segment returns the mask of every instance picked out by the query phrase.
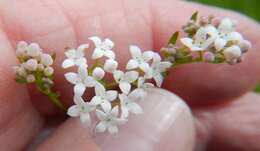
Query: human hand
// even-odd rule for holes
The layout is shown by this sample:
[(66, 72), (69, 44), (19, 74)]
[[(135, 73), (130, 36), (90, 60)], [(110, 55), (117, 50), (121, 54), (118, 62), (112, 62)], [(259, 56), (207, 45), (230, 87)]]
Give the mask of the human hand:
[[(59, 128), (38, 147), (38, 151), (45, 150), (73, 150), (77, 151), (86, 150), (96, 150), (100, 147), (106, 150), (124, 150), (120, 146), (133, 150), (191, 150), (195, 144), (198, 150), (208, 143), (209, 150), (260, 150), (258, 142), (259, 136), (260, 118), (256, 117), (258, 113), (259, 96), (249, 92), (259, 79), (260, 71), (257, 67), (260, 53), (254, 51), (259, 46), (257, 34), (260, 30), (258, 24), (246, 18), (231, 12), (180, 1), (114, 1), (85, 1), (79, 0), (75, 1), (35, 1), (31, 0), (23, 1), (0, 1), (1, 23), (1, 29), (0, 40), (2, 53), (0, 67), (1, 75), (0, 128), (0, 150), (6, 151), (21, 150), (29, 144), (50, 118), (57, 115), (55, 108), (49, 103), (47, 99), (36, 91), (14, 83), (14, 75), (11, 68), (16, 62), (13, 48), (19, 40), (38, 42), (45, 50), (56, 51), (58, 57), (55, 65), (57, 90), (63, 94), (62, 99), (67, 104), (71, 103), (72, 92), (70, 86), (63, 78), (64, 73), (60, 68), (64, 47), (74, 47), (79, 44), (87, 41), (87, 37), (94, 35), (109, 37), (116, 42), (117, 54), (122, 64), (126, 63), (128, 56), (123, 52), (129, 44), (138, 44), (141, 48), (158, 50), (163, 46), (174, 31), (180, 29), (192, 13), (197, 10), (203, 15), (228, 16), (236, 19), (241, 23), (238, 27), (253, 44), (254, 48), (245, 57), (244, 61), (240, 64), (235, 66), (223, 65), (195, 64), (178, 67), (165, 82), (165, 88), (176, 93), (193, 106), (194, 118), (190, 115), (189, 110), (181, 100), (171, 93), (161, 90), (152, 90), (145, 102), (143, 102), (144, 114), (138, 117), (132, 117), (126, 125), (120, 128), (119, 137), (103, 136), (98, 135), (93, 139), (88, 133), (88, 129), (84, 127), (76, 119), (69, 119), (61, 123)], [(193, 120), (195, 120), (197, 135), (195, 139)]]

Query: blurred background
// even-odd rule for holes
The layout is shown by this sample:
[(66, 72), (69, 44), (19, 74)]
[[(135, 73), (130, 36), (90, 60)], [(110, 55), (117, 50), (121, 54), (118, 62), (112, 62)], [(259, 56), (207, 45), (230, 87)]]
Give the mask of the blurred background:
[[(233, 10), (244, 14), (260, 22), (260, 7), (259, 9), (260, 4), (260, 0), (189, 0), (187, 1), (192, 1), (209, 5), (220, 7)], [(257, 85), (255, 89), (255, 93), (256, 92), (260, 93), (260, 85)]]
[(216, 6), (220, 7), (234, 10), (242, 13), (253, 18), (259, 22), (260, 20), (260, 0), (188, 0), (191, 1), (197, 2), (201, 3)]

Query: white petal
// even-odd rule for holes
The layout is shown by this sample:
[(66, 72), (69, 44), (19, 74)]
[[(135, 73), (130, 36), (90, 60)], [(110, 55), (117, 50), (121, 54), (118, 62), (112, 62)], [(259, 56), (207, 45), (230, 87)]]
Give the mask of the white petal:
[(114, 134), (118, 133), (118, 129), (117, 126), (113, 125), (110, 125), (108, 128), (109, 133), (114, 135)]
[(102, 121), (106, 119), (107, 116), (105, 112), (104, 114), (104, 112), (97, 109), (96, 112), (96, 116), (97, 114), (98, 119)]
[(145, 62), (146, 62), (152, 59), (154, 54), (154, 52), (152, 51), (145, 51), (143, 54), (143, 58)]
[[(88, 48), (89, 48), (89, 44), (81, 44), (77, 49), (80, 54), (76, 56), (83, 57), (84, 55), (84, 50)], [(83, 51), (83, 55), (82, 53)]]
[(116, 70), (118, 66), (118, 62), (114, 61), (116, 60), (109, 59), (105, 61), (104, 68), (105, 71), (112, 73), (115, 71), (116, 71)]
[(89, 113), (82, 113), (80, 116), (80, 121), (83, 123), (85, 123), (89, 125), (90, 123), (90, 117)]
[(72, 117), (76, 117), (79, 116), (79, 111), (77, 105), (74, 105), (72, 106), (68, 109), (67, 114)]
[(85, 66), (83, 67), (87, 68), (87, 62), (86, 58), (80, 58), (75, 60), (75, 65), (80, 66)]
[(125, 73), (125, 80), (130, 83), (134, 82), (136, 79), (137, 81), (137, 79), (139, 75), (140, 74), (136, 71), (129, 71)]
[(166, 61), (161, 62), (159, 63), (157, 68), (159, 68), (157, 70), (161, 71), (159, 72), (164, 72), (173, 65), (171, 64), (173, 63)]
[(180, 40), (183, 44), (189, 48), (192, 48), (193, 46), (193, 40), (190, 38), (181, 38)]
[(230, 47), (225, 49), (223, 52), (225, 57), (227, 61), (232, 61), (238, 59), (241, 55), (242, 53), (239, 47), (235, 45), (234, 45)]
[(136, 104), (138, 103), (132, 102), (130, 103), (129, 103), (127, 107), (128, 107), (129, 111), (135, 114), (139, 114), (143, 113), (143, 111), (141, 107), (139, 106), (141, 105)]
[(150, 68), (149, 64), (145, 62), (144, 62), (139, 65), (140, 69), (144, 72), (148, 72)]
[(230, 18), (225, 18), (223, 19), (222, 19), (220, 23), (218, 28), (220, 31), (225, 33), (230, 32), (233, 30), (234, 25), (232, 21), (233, 20), (228, 19)]
[(161, 58), (159, 54), (158, 53), (154, 53), (153, 58), (153, 63), (161, 62)]
[(101, 96), (101, 97), (105, 96), (106, 93), (104, 92), (106, 92), (105, 87), (101, 84), (97, 84), (95, 87), (95, 93), (97, 96)]
[(105, 131), (107, 127), (107, 123), (104, 121), (100, 121), (98, 125), (96, 126), (95, 131), (99, 133), (102, 132), (104, 132)]
[(80, 66), (78, 69), (78, 76), (81, 77), (79, 78), (83, 80), (84, 79), (87, 77), (88, 77), (88, 71), (86, 67), (84, 66)]
[(116, 99), (117, 97), (118, 92), (114, 90), (110, 90), (106, 92), (106, 97), (108, 101), (112, 101)]
[(104, 51), (99, 48), (95, 48), (93, 54), (92, 55), (92, 59), (97, 59), (103, 57), (104, 53)]
[(132, 58), (141, 58), (142, 56), (141, 49), (138, 47), (134, 45), (131, 45), (129, 49), (130, 49), (130, 51)]
[(222, 50), (225, 46), (227, 42), (227, 41), (221, 38), (217, 38), (214, 43), (216, 50), (218, 51)]
[(65, 59), (62, 64), (63, 69), (64, 68), (67, 68), (71, 67), (75, 65), (73, 60), (69, 59)]
[(85, 104), (86, 103), (81, 96), (77, 95), (76, 94), (73, 98), (74, 103), (80, 107), (83, 107)]
[(100, 80), (101, 79), (104, 77), (105, 73), (103, 69), (99, 67), (96, 67), (93, 72), (92, 76), (96, 79)]
[(114, 52), (110, 50), (106, 50), (104, 53), (104, 55), (110, 59), (115, 59), (115, 53)]
[(138, 68), (138, 64), (139, 65), (137, 61), (133, 59), (130, 59), (127, 64), (126, 67), (127, 70), (135, 69)]
[(78, 81), (78, 75), (76, 73), (70, 72), (68, 73), (66, 73), (65, 76), (66, 80), (69, 82), (73, 84), (76, 84)]
[(128, 109), (124, 106), (121, 107), (121, 113), (122, 111), (121, 115), (121, 118), (127, 118), (129, 115), (129, 113)]
[(144, 90), (140, 88), (136, 88), (138, 89), (134, 89), (128, 96), (128, 98), (132, 101), (141, 101), (143, 99), (144, 95)]
[(122, 77), (124, 76), (124, 73), (122, 71), (118, 70), (114, 72), (113, 75), (114, 78), (116, 82), (121, 81), (119, 80), (123, 78)]
[(65, 52), (65, 56), (70, 59), (74, 59), (76, 56), (76, 50), (74, 49), (70, 49)]
[(117, 117), (119, 112), (119, 110), (118, 106), (116, 106), (111, 110), (111, 114), (113, 117)]
[(101, 104), (102, 109), (106, 112), (109, 112), (111, 109), (111, 103), (106, 100), (103, 100), (103, 102)]
[(85, 78), (84, 83), (86, 87), (94, 87), (97, 83), (97, 82), (93, 77), (89, 76)]
[(91, 99), (90, 104), (93, 105), (98, 105), (102, 103), (102, 101), (100, 97), (99, 96), (95, 96)]
[(53, 60), (52, 57), (48, 54), (42, 54), (41, 57), (41, 63), (46, 66), (49, 66), (53, 64)]
[(161, 87), (163, 80), (163, 78), (161, 74), (157, 74), (159, 75), (154, 76), (154, 80), (155, 80), (157, 86), (160, 87)]
[(84, 85), (81, 83), (77, 84), (74, 86), (74, 93), (77, 95), (82, 96), (84, 93), (86, 89), (85, 85)]
[(114, 42), (109, 39), (106, 38), (104, 41), (104, 43), (108, 49), (112, 49), (114, 46)]
[(235, 41), (237, 43), (241, 42), (243, 39), (243, 37), (240, 33), (236, 32), (231, 32), (228, 37), (228, 40), (233, 41)]
[(128, 94), (129, 93), (131, 89), (131, 85), (129, 83), (125, 82), (120, 82), (119, 85), (120, 89), (123, 93)]
[(89, 40), (93, 41), (96, 47), (100, 46), (102, 43), (101, 39), (99, 37), (95, 36), (88, 38)]

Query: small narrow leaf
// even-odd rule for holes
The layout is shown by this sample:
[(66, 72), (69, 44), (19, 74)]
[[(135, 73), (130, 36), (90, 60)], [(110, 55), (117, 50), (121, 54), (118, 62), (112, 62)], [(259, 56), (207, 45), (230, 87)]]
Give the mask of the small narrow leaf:
[(194, 13), (193, 14), (190, 19), (194, 21), (197, 21), (198, 15), (198, 11), (197, 11)]
[(257, 85), (254, 90), (254, 92), (259, 93), (260, 93), (260, 85)]
[(17, 78), (15, 79), (17, 83), (23, 84), (27, 83), (26, 79), (24, 78)]
[(172, 44), (175, 45), (177, 41), (179, 35), (179, 31), (178, 31), (174, 33), (171, 37), (168, 43), (168, 44)]

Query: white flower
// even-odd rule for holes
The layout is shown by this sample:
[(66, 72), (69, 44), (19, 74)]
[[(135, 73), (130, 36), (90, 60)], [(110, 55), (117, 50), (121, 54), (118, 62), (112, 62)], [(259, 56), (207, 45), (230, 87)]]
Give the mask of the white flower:
[(217, 51), (224, 49), (224, 48), (229, 41), (232, 41), (234, 43), (238, 43), (242, 41), (243, 39), (242, 35), (239, 33), (235, 31), (235, 25), (233, 21), (228, 18), (224, 18), (220, 23), (218, 27), (218, 37), (215, 41), (214, 44)]
[(96, 48), (95, 48), (93, 53), (92, 55), (92, 59), (97, 59), (102, 57), (105, 56), (110, 59), (115, 59), (115, 55), (113, 51), (112, 50), (113, 46), (114, 48), (114, 43), (109, 39), (105, 39), (103, 42), (99, 37), (93, 36), (95, 37), (90, 37), (89, 39), (94, 42)]
[(113, 75), (116, 82), (119, 83), (119, 87), (122, 92), (127, 94), (128, 93), (130, 92), (131, 88), (131, 83), (137, 80), (137, 79), (139, 75), (139, 73), (135, 71), (129, 71), (125, 73), (119, 70), (118, 70), (114, 72)]
[(64, 68), (68, 68), (74, 66), (86, 66), (87, 68), (87, 61), (85, 57), (84, 56), (84, 50), (90, 46), (87, 44), (83, 44), (81, 45), (76, 49), (69, 49), (69, 50), (65, 52), (65, 54), (67, 58), (63, 61), (62, 66)]
[(141, 114), (143, 111), (141, 107), (136, 102), (136, 101), (140, 101), (140, 93), (137, 91), (132, 91), (131, 93), (127, 94), (124, 93), (120, 94), (119, 95), (119, 96), (121, 107), (122, 112), (121, 117), (123, 118), (127, 118), (129, 114), (129, 112), (136, 114)]
[(133, 90), (134, 93), (134, 90), (136, 94), (137, 92), (137, 97), (138, 95), (140, 99), (138, 100), (143, 100), (147, 93), (147, 90), (150, 88), (154, 87), (154, 84), (147, 82), (145, 82), (145, 78), (143, 77), (139, 77), (138, 79), (137, 88)]
[(37, 57), (41, 55), (42, 51), (42, 50), (38, 44), (36, 43), (31, 43), (27, 48), (27, 55), (33, 57)]
[(109, 106), (111, 106), (110, 102), (111, 102), (117, 98), (117, 91), (113, 90), (110, 90), (106, 91), (103, 85), (100, 84), (95, 87), (95, 96), (91, 99), (90, 104), (97, 105), (101, 105), (101, 106), (104, 110), (108, 110)]
[(152, 59), (154, 53), (151, 51), (146, 51), (142, 53), (140, 48), (136, 46), (131, 45), (129, 49), (130, 49), (130, 54), (131, 52), (132, 59), (129, 60), (126, 66), (126, 69), (129, 70), (138, 68), (138, 67), (145, 72), (149, 69), (149, 64), (147, 62)]
[(214, 43), (215, 38), (216, 40), (217, 31), (215, 27), (211, 25), (207, 25), (209, 26), (199, 28), (194, 37), (192, 38), (184, 38), (180, 39), (183, 44), (189, 48), (190, 48), (191, 51), (203, 51), (205, 50)]
[(236, 46), (238, 45), (234, 45), (229, 47), (225, 49), (224, 49), (223, 53), (227, 61), (231, 63), (235, 63), (237, 60), (238, 59), (241, 57), (242, 53), (240, 47)]
[(95, 108), (96, 107), (84, 101), (81, 97), (77, 96), (74, 96), (74, 101), (75, 105), (72, 106), (68, 109), (67, 114), (72, 117), (78, 117), (79, 115), (81, 123), (86, 123), (88, 125), (91, 123), (90, 112), (94, 110)]
[(81, 96), (84, 94), (86, 87), (93, 87), (100, 83), (99, 82), (97, 82), (103, 78), (105, 73), (104, 73), (103, 69), (98, 67), (93, 70), (92, 76), (88, 75), (88, 72), (86, 67), (84, 66), (80, 66), (78, 69), (78, 73), (76, 73), (70, 72), (65, 74), (65, 77), (70, 83), (75, 84), (74, 89), (74, 93)]
[(41, 61), (40, 59), (41, 63), (42, 64), (45, 66), (49, 66), (53, 64), (53, 60), (51, 56), (48, 54), (42, 54), (41, 57)]
[(35, 81), (35, 76), (31, 74), (26, 77), (26, 81), (29, 83), (31, 83)]
[(38, 63), (36, 59), (30, 59), (28, 60), (24, 63), (22, 65), (24, 68), (30, 71), (35, 71), (37, 68), (38, 67)]
[(108, 72), (113, 73), (115, 70), (116, 72), (116, 70), (118, 66), (118, 62), (114, 60), (110, 59), (107, 59), (105, 62), (104, 66), (104, 70)]
[(51, 67), (46, 67), (44, 70), (44, 74), (47, 76), (51, 76), (54, 72), (54, 69)]
[(155, 53), (153, 59), (153, 63), (152, 61), (151, 67), (147, 73), (146, 75), (145, 73), (145, 78), (149, 78), (147, 79), (153, 78), (155, 81), (157, 86), (160, 87), (161, 87), (163, 80), (163, 78), (162, 73), (166, 71), (167, 69), (171, 67), (172, 63), (171, 63), (167, 61), (161, 61), (161, 58), (159, 54)]
[(108, 132), (112, 134), (116, 134), (118, 131), (118, 129), (117, 125), (119, 125), (123, 124), (127, 122), (127, 120), (122, 118), (118, 118), (119, 111), (118, 106), (114, 107), (111, 111), (111, 106), (108, 106), (110, 107), (103, 111), (97, 109), (96, 112), (96, 114), (98, 118), (100, 121), (97, 125), (95, 129), (96, 132), (106, 132), (104, 131), (108, 130)]
[(19, 41), (17, 45), (16, 54), (18, 57), (21, 56), (27, 55), (26, 54), (26, 50), (28, 46), (28, 44), (24, 41)]

